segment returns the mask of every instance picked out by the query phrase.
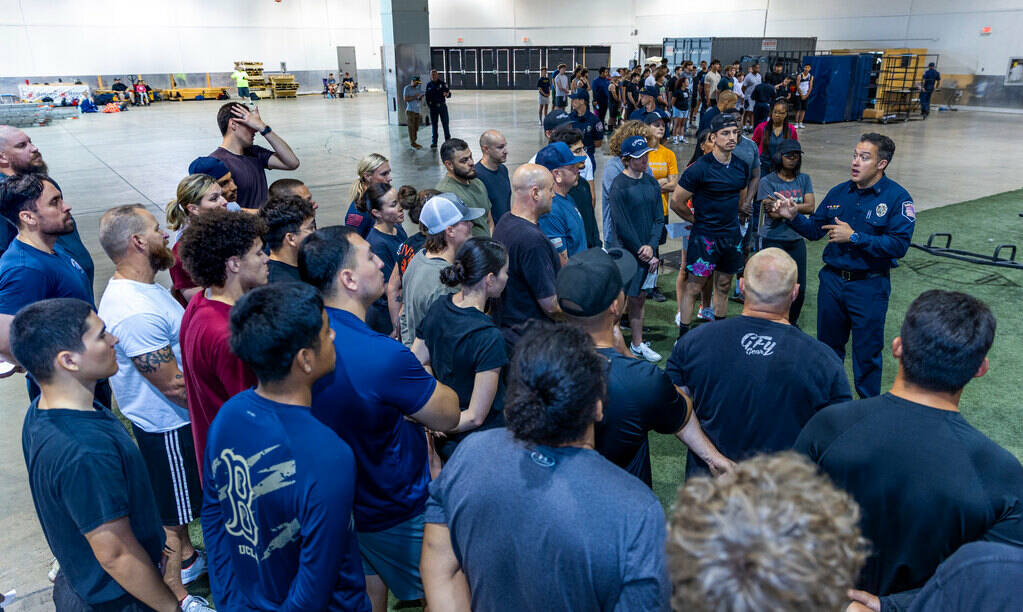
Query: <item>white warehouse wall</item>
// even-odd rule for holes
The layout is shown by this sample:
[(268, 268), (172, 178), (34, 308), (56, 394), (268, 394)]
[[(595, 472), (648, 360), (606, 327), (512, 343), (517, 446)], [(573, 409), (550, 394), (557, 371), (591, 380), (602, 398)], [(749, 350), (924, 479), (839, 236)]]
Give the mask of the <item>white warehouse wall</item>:
[[(431, 44), (439, 46), (556, 45), (610, 45), (612, 65), (623, 65), (634, 58), (639, 44), (659, 44), (663, 37), (716, 36), (763, 36), (771, 37), (816, 35), (820, 49), (855, 47), (925, 47), (941, 56), (941, 71), (1003, 75), (1009, 56), (1023, 56), (1023, 40), (1014, 35), (1023, 30), (1023, 0), (987, 0), (973, 5), (951, 0), (823, 0), (816, 3), (796, 0), (576, 0), (430, 0)], [(263, 61), (270, 69), (285, 60), (290, 70), (336, 70), (335, 45), (355, 45), (360, 69), (379, 70), (381, 37), (379, 0), (147, 0), (0, 0), (0, 77), (48, 75), (229, 71), (237, 58)], [(990, 36), (979, 34), (982, 26), (994, 28)]]

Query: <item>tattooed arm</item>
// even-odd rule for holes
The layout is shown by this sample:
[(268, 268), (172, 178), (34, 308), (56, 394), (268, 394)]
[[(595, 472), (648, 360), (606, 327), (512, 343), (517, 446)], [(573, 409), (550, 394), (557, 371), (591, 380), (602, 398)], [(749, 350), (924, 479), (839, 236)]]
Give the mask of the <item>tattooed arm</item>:
[(187, 408), (187, 399), (184, 378), (171, 347), (168, 345), (160, 349), (130, 358), (137, 370), (170, 401)]

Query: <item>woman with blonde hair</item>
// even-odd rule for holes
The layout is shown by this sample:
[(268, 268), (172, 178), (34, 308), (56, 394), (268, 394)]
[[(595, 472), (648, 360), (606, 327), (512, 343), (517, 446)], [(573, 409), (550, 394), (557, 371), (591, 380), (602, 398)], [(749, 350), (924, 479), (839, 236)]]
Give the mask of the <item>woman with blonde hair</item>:
[(612, 134), (608, 142), (611, 156), (605, 166), (602, 179), (602, 197), (601, 201), (602, 213), (602, 224), (604, 243), (607, 244), (613, 237), (610, 209), (608, 205), (610, 189), (615, 178), (624, 171), (624, 165), (621, 159), (621, 144), (628, 137), (639, 135), (644, 137), (648, 142), (653, 139), (653, 131), (645, 122), (637, 120), (630, 120), (622, 123)]
[(351, 189), (351, 203), (345, 217), (345, 225), (354, 228), (364, 238), (368, 235), (374, 224), (374, 217), (370, 214), (366, 194), (371, 185), (382, 184), (391, 185), (391, 168), (387, 158), (377, 153), (371, 153), (360, 160), (356, 168), (357, 178)]
[(191, 174), (180, 181), (177, 188), (175, 200), (169, 202), (166, 208), (166, 217), (168, 229), (172, 230), (170, 245), (176, 261), (169, 271), (173, 283), (172, 293), (184, 307), (191, 298), (200, 289), (184, 269), (177, 251), (177, 241), (191, 217), (207, 210), (228, 208), (228, 202), (224, 199), (222, 188), (214, 178), (205, 174)]

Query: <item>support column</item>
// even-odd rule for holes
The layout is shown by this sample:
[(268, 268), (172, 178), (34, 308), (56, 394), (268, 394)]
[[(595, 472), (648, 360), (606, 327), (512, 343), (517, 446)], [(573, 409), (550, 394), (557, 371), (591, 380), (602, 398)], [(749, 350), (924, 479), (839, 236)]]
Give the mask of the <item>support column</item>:
[(417, 74), (421, 77), (424, 88), (429, 79), (429, 71), (431, 66), (430, 49), (428, 0), (380, 0), (382, 31), (382, 71), (389, 125), (406, 125), (405, 104), (401, 94), (404, 87), (409, 84), (412, 76)]

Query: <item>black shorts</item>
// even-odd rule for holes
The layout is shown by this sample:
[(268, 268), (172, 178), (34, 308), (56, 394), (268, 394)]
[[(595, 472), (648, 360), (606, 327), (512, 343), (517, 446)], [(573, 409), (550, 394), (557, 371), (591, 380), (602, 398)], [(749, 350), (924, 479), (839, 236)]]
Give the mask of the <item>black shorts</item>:
[(716, 271), (726, 274), (734, 274), (743, 267), (744, 261), (742, 250), (742, 236), (726, 237), (714, 237), (701, 235), (694, 231), (690, 236), (686, 253), (686, 268), (688, 273), (697, 277), (706, 278)]
[(800, 111), (806, 111), (807, 108), (808, 98), (805, 99), (798, 95), (795, 95), (795, 110)]
[(141, 453), (146, 464), (163, 526), (177, 526), (186, 525), (198, 518), (202, 501), (202, 494), (191, 427), (186, 425), (174, 430), (160, 433), (147, 433), (133, 424), (132, 428)]

